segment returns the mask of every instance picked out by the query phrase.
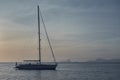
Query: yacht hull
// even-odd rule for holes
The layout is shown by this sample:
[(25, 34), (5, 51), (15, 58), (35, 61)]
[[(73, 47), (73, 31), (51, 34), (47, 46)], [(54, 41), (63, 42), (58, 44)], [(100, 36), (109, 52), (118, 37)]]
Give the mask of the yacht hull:
[(17, 65), (16, 68), (20, 70), (56, 70), (56, 68), (57, 64), (19, 64), (21, 65)]

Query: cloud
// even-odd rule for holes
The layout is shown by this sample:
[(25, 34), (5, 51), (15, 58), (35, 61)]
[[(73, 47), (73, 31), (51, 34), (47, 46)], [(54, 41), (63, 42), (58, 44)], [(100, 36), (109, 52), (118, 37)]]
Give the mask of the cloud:
[(34, 37), (35, 33), (34, 31), (35, 31), (34, 27), (28, 28), (30, 27), (26, 27), (26, 25), (14, 23), (15, 22), (4, 19), (1, 19), (0, 22), (0, 34), (1, 32), (0, 36), (1, 36), (0, 40), (1, 42), (8, 41), (8, 42), (11, 41), (16, 41), (22, 39), (26, 40), (24, 39), (30, 39)]

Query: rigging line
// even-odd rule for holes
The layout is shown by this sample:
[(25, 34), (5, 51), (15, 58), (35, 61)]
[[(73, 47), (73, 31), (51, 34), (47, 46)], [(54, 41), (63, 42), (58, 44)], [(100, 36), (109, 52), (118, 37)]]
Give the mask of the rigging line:
[(52, 47), (51, 42), (50, 44), (50, 40), (48, 36), (48, 35), (44, 21), (42, 16), (41, 9), (40, 11), (40, 15), (43, 25), (47, 38), (49, 45), (49, 46), (51, 50), (54, 61), (56, 64), (56, 61)]

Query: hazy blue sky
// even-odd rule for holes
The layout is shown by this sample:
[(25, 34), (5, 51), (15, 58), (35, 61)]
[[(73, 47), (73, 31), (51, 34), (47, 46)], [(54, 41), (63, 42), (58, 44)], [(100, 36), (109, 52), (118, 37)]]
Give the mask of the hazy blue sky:
[[(37, 44), (38, 39), (37, 36), (37, 11), (36, 6), (39, 4), (43, 15), (49, 36), (51, 40), (57, 61), (65, 60), (70, 59), (77, 61), (76, 60), (80, 61), (91, 60), (98, 58), (120, 58), (120, 0), (0, 0), (0, 61), (20, 61), (24, 59), (36, 59), (38, 51), (37, 50), (38, 45)], [(46, 61), (51, 58), (51, 55), (47, 46), (47, 41), (46, 43), (44, 32), (42, 31), (41, 35), (43, 39), (42, 42), (43, 46), (42, 51), (45, 54), (42, 54), (44, 60)]]

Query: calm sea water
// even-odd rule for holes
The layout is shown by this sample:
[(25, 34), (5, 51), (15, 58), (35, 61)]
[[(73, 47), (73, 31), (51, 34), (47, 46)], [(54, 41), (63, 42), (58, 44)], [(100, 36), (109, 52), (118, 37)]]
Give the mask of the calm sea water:
[(120, 80), (120, 63), (60, 63), (57, 68), (58, 69), (54, 71), (48, 70), (44, 70), (40, 71), (34, 70), (17, 70), (13, 68), (14, 66), (14, 64), (12, 63), (0, 63), (0, 80)]

